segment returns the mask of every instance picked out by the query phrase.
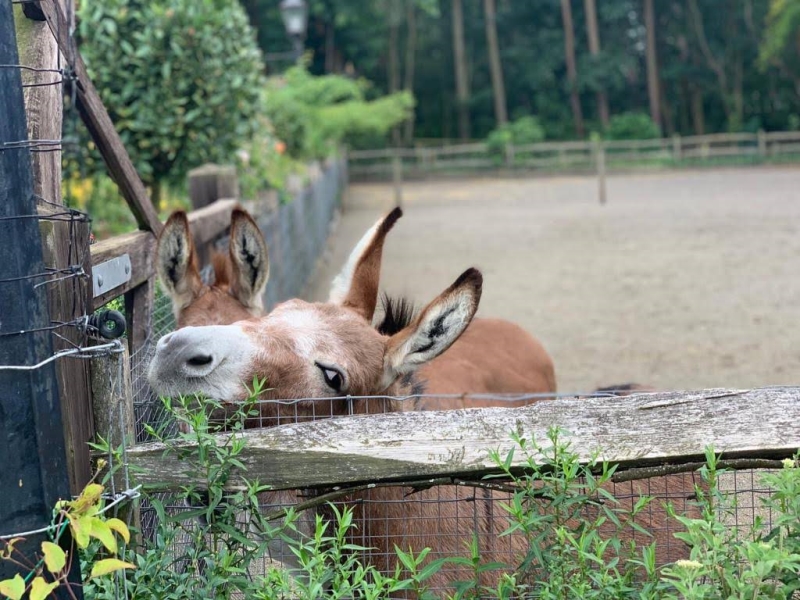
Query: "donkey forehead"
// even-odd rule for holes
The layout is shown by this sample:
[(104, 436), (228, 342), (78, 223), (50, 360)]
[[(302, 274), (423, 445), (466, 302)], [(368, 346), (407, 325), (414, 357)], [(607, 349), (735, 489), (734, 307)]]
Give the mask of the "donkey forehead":
[(267, 316), (255, 323), (248, 325), (259, 338), (279, 344), (290, 344), (294, 351), (304, 358), (317, 358), (314, 354), (331, 354), (331, 358), (347, 354), (349, 348), (356, 346), (370, 346), (374, 344), (383, 344), (382, 337), (361, 317), (351, 310), (331, 304), (314, 304), (299, 300), (290, 300), (279, 305)]

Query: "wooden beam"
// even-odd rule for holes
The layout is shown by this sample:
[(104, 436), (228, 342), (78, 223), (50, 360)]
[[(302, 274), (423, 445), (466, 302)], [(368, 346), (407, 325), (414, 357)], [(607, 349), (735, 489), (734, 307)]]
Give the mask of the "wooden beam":
[(102, 101), (89, 76), (74, 40), (70, 35), (67, 21), (59, 3), (51, 0), (40, 4), (52, 32), (67, 62), (74, 72), (79, 112), (92, 138), (105, 161), (111, 176), (117, 184), (136, 219), (140, 229), (159, 233), (162, 226), (155, 208), (124, 146)]
[[(727, 458), (788, 457), (800, 448), (800, 388), (771, 388), (743, 391), (721, 389), (639, 395), (620, 398), (572, 398), (541, 401), (522, 408), (493, 408), (430, 412), (406, 412), (325, 420), (245, 431), (234, 435), (245, 439), (246, 447), (240, 458), (248, 471), (231, 473), (230, 489), (242, 489), (242, 476), (282, 489), (318, 487), (427, 478), (451, 475), (478, 477), (497, 470), (487, 451), (496, 448), (504, 456), (514, 445), (509, 436), (512, 431), (546, 445), (548, 428), (556, 426), (570, 433), (569, 438), (583, 463), (596, 452), (609, 461), (627, 467), (702, 460), (705, 447), (710, 444)], [(191, 444), (180, 445), (187, 453), (165, 453), (163, 443), (138, 445), (127, 452), (130, 463), (141, 470), (138, 482), (172, 488), (202, 483), (193, 475), (199, 471), (190, 458)], [(525, 458), (517, 451), (511, 464), (520, 468), (525, 465)], [(219, 434), (217, 442), (224, 444), (233, 434)]]
[[(156, 241), (156, 236), (147, 231), (139, 231), (113, 237), (99, 242), (91, 246), (92, 265), (97, 265), (127, 253), (132, 265), (131, 279), (124, 284), (108, 291), (94, 299), (94, 309), (98, 308), (114, 298), (130, 292), (156, 275), (154, 261)], [(229, 228), (232, 209), (238, 203), (234, 200), (222, 200), (188, 214), (192, 234), (198, 247), (202, 248), (223, 235)]]

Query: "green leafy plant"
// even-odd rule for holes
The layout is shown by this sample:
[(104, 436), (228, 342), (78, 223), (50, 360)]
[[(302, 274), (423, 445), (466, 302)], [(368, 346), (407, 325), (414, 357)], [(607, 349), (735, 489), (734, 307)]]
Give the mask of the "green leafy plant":
[[(80, 2), (78, 35), (81, 49), (91, 76), (139, 173), (152, 188), (156, 204), (159, 197), (159, 187), (163, 181), (181, 181), (188, 169), (206, 162), (229, 161), (242, 140), (248, 139), (254, 130), (263, 70), (263, 62), (245, 13), (237, 0), (156, 0), (145, 2), (134, 0)], [(103, 166), (95, 159), (97, 170)]]
[(384, 137), (395, 126), (409, 117), (414, 106), (413, 96), (407, 92), (400, 92), (371, 100), (366, 97), (371, 85), (364, 80), (356, 80), (338, 75), (314, 76), (301, 64), (287, 70), (282, 76), (271, 78), (268, 83), (264, 100), (264, 108), (274, 127), (277, 138), (286, 144), (286, 153), (297, 158), (325, 158), (342, 143), (350, 143), (362, 136)]
[(660, 137), (660, 132), (657, 126), (647, 114), (638, 112), (628, 112), (611, 117), (608, 127), (605, 132), (604, 137), (610, 140), (623, 140), (654, 139)]
[(526, 115), (495, 129), (487, 135), (486, 143), (488, 151), (493, 154), (502, 157), (504, 156), (508, 146), (512, 144), (516, 145), (529, 144), (544, 141), (545, 137), (545, 131), (538, 119), (534, 116)]

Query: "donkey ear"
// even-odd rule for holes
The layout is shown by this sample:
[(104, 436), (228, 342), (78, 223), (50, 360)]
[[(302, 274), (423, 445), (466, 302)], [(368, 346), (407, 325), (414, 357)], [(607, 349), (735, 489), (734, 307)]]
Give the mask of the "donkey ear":
[(233, 271), (231, 281), (231, 292), (246, 308), (256, 310), (263, 310), (263, 292), (269, 278), (269, 264), (268, 249), (263, 236), (258, 226), (249, 214), (243, 209), (237, 207), (232, 211), (229, 252)]
[(169, 218), (157, 241), (156, 260), (156, 268), (159, 279), (166, 293), (172, 299), (174, 311), (177, 317), (178, 312), (190, 304), (202, 287), (202, 282), (197, 265), (197, 256), (191, 235), (187, 216), (184, 211), (175, 211)]
[(363, 316), (367, 321), (371, 321), (377, 304), (382, 253), (385, 237), (402, 215), (402, 210), (397, 207), (373, 226), (362, 238), (355, 247), (342, 270), (333, 281), (329, 298), (329, 302), (351, 308)]
[(387, 387), (399, 376), (413, 371), (420, 366), (442, 354), (464, 331), (471, 321), (478, 307), (482, 290), (482, 274), (472, 267), (466, 271), (446, 290), (425, 308), (413, 323), (389, 339), (384, 360), (384, 382)]

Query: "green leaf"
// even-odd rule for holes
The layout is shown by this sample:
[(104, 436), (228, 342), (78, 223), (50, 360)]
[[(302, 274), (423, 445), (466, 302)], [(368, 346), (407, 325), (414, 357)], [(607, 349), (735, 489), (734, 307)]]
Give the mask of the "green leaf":
[(56, 544), (45, 540), (41, 545), (42, 550), (46, 567), (54, 575), (59, 573), (64, 569), (66, 562), (66, 555), (63, 549)]
[(0, 595), (8, 597), (11, 600), (20, 600), (24, 593), (26, 585), (20, 574), (15, 574), (14, 578), (0, 581)]
[(135, 565), (115, 558), (99, 560), (93, 567), (91, 573), (90, 578), (102, 576), (123, 569), (136, 569)]

